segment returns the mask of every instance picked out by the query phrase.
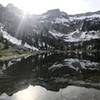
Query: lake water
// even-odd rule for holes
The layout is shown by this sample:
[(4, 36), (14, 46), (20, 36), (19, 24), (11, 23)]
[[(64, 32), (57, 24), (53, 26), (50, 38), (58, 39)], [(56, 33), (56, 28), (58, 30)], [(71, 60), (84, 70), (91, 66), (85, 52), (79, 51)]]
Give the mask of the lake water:
[(0, 62), (0, 100), (100, 100), (100, 56), (99, 58), (100, 53), (80, 53), (76, 54), (72, 53), (62, 54), (58, 54), (48, 53), (50, 54), (45, 54), (34, 56), (29, 57), (15, 60)]

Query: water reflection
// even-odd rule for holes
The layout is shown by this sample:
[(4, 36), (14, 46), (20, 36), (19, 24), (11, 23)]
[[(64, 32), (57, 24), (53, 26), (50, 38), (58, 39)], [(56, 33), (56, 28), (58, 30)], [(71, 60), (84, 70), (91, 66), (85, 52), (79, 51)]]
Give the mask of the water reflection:
[(6, 95), (8, 94), (3, 94), (0, 96), (0, 100), (100, 100), (100, 91), (98, 90), (92, 89), (88, 89), (83, 87), (69, 86), (63, 89), (61, 89), (57, 92), (49, 91), (44, 88), (40, 86), (34, 86), (34, 87), (30, 85), (27, 89), (20, 91), (16, 93), (11, 96)]
[(84, 87), (100, 89), (100, 64), (99, 54), (97, 54), (94, 56), (95, 54), (91, 55), (81, 54), (81, 56), (77, 54), (78, 55), (72, 54), (74, 53), (66, 54), (53, 54), (49, 53), (51, 54), (46, 54), (38, 55), (33, 57), (33, 56), (30, 57), (17, 60), (6, 61), (4, 62), (0, 62), (0, 94), (5, 93), (9, 94), (7, 95), (12, 95), (16, 92), (22, 90), (26, 88), (31, 84), (33, 86), (37, 85), (45, 87), (48, 90), (54, 91), (58, 91), (62, 88), (64, 88), (70, 85), (80, 86)]

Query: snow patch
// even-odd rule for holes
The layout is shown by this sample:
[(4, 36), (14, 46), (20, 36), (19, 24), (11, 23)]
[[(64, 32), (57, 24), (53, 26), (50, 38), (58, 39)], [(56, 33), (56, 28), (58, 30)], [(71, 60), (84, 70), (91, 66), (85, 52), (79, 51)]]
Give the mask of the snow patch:
[(55, 23), (62, 23), (69, 22), (69, 20), (64, 18), (56, 18)]
[[(4, 36), (2, 37), (6, 39), (13, 44), (20, 46), (22, 46), (22, 40), (18, 40), (18, 39), (12, 36), (8, 33), (7, 32), (2, 30), (2, 26), (0, 30), (1, 31), (1, 35)], [(32, 50), (38, 50), (38, 49), (34, 47), (29, 45), (30, 44), (25, 43), (24, 46), (24, 47), (28, 48)]]
[(50, 29), (49, 33), (53, 35), (55, 38), (61, 37), (65, 34), (63, 34), (54, 30), (51, 31)]
[(64, 41), (67, 42), (75, 42), (84, 41), (88, 41), (92, 39), (96, 39), (100, 38), (99, 34), (97, 33), (100, 33), (100, 32), (96, 31), (82, 32), (81, 32), (78, 30), (75, 31), (70, 33), (64, 36)]
[(86, 16), (80, 16), (70, 17), (70, 19), (71, 21), (76, 20), (82, 20), (88, 18), (96, 18), (100, 17), (100, 14), (92, 14), (94, 15)]
[(17, 45), (21, 45), (22, 44), (22, 40), (19, 40), (9, 34), (5, 31), (1, 30), (1, 32), (4, 38), (11, 42), (12, 43)]
[(38, 51), (38, 49), (34, 47), (29, 45), (30, 44), (25, 43), (24, 45), (26, 48), (30, 48), (29, 49)]

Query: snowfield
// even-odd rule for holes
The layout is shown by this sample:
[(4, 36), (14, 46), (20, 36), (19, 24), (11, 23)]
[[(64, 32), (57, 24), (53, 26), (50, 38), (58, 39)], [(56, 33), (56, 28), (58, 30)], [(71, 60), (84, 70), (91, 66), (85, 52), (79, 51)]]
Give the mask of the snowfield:
[[(2, 28), (0, 29), (1, 33), (2, 36), (4, 36), (2, 37), (6, 39), (13, 44), (20, 46), (22, 45), (22, 40), (18, 40), (18, 39), (12, 36), (8, 33), (5, 31), (4, 32)], [(24, 46), (25, 47), (32, 50), (36, 50), (37, 52), (38, 49), (34, 47), (29, 45), (30, 44), (25, 43)]]
[(95, 18), (100, 18), (100, 14), (94, 14), (90, 16), (78, 16), (70, 17), (70, 19), (71, 21), (76, 20), (82, 20), (88, 18), (92, 19)]
[(77, 42), (84, 41), (88, 41), (92, 39), (99, 39), (100, 37), (100, 32), (98, 31), (92, 31), (86, 32), (88, 31), (82, 32), (77, 29), (77, 30), (68, 34), (64, 34), (56, 31), (54, 30), (50, 30), (49, 33), (56, 38), (63, 38), (65, 42)]
[(65, 42), (75, 42), (84, 41), (88, 41), (92, 39), (99, 39), (100, 37), (99, 35), (100, 33), (99, 31), (95, 31), (83, 32), (79, 32), (79, 30), (77, 30), (73, 32), (68, 34), (69, 35), (65, 35), (65, 39), (64, 37)]

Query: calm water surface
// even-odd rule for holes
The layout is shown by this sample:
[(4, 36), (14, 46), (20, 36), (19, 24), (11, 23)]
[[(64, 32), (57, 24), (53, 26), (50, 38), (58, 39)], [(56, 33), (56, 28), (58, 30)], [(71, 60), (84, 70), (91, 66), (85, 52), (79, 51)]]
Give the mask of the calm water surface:
[(83, 53), (79, 54), (69, 53), (65, 55), (66, 54), (56, 54), (48, 53), (50, 54), (46, 54), (38, 55), (33, 57), (33, 56), (26, 58), (8, 61), (2, 62), (0, 62), (0, 100), (100, 100), (100, 60), (99, 53), (86, 53), (88, 54)]

